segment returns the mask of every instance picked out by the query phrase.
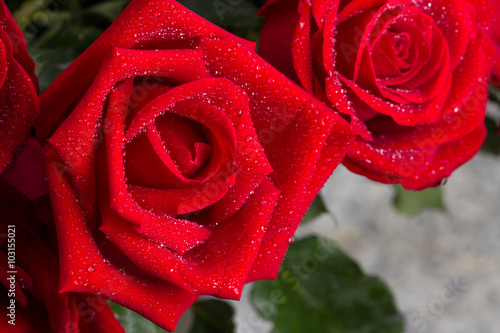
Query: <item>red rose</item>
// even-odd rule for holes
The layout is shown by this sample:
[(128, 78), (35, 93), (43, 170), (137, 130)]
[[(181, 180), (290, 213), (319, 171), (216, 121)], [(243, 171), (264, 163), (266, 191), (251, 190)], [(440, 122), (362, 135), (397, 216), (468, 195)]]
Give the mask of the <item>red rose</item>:
[(493, 78), (492, 82), (496, 87), (500, 87), (500, 0), (492, 0), (494, 5), (494, 11), (491, 12), (493, 16), (492, 38), (495, 45), (496, 54), (495, 57), (495, 63), (493, 69)]
[(124, 332), (104, 299), (96, 295), (76, 293), (58, 293), (58, 259), (49, 246), (51, 235), (48, 227), (28, 213), (33, 211), (34, 204), (26, 200), (23, 196), (0, 178), (0, 283), (3, 287), (0, 298), (0, 332), (39, 333), (61, 333), (80, 332), (85, 333), (104, 332), (115, 333)]
[(34, 64), (27, 51), (23, 35), (3, 1), (0, 0), (0, 174), (12, 159), (16, 148), (24, 143), (34, 120), (39, 113), (37, 96), (38, 86), (38, 81), (34, 73)]
[(400, 183), (407, 189), (420, 189), (437, 184), (459, 166), (474, 156), (485, 138), (484, 116), (487, 99), (487, 80), (494, 52), (486, 32), (491, 22), (486, 17), (489, 10), (488, 1), (449, 0), (423, 1), (396, 0), (392, 1), (368, 1), (364, 0), (346, 1), (290, 1), (270, 0), (260, 12), (267, 17), (262, 33), (259, 51), (264, 58), (291, 77), (296, 79), (308, 90), (347, 117), (358, 136), (343, 163), (352, 171), (384, 183)]
[(275, 278), (290, 238), (314, 197), (344, 155), (351, 136), (347, 123), (280, 74), (243, 44), (253, 46), (200, 18), (174, 1), (134, 0), (109, 29), (53, 83), (41, 97), (41, 116), (36, 128), (41, 138), (47, 138), (53, 150), (46, 156), (51, 197), (55, 213), (60, 251), (62, 291), (89, 292), (98, 293), (138, 312), (166, 329), (173, 329), (179, 317), (199, 295), (211, 295), (238, 300), (245, 282), (266, 278)]

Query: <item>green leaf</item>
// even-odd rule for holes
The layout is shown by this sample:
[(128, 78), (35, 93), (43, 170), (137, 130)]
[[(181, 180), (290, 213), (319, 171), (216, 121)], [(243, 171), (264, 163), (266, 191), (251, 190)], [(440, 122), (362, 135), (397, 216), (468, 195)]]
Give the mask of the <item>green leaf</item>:
[(60, 20), (37, 40), (35, 44), (29, 43), (28, 50), (36, 64), (36, 73), (40, 81), (40, 89), (42, 93), (63, 70), (87, 48), (103, 31), (93, 27), (84, 27), (77, 29), (72, 26), (68, 20)]
[(106, 19), (111, 24), (119, 15), (123, 10), (130, 2), (132, 0), (112, 0), (110, 1), (100, 2), (92, 5), (84, 10), (84, 16), (88, 17), (92, 17), (93, 20), (96, 20), (95, 16), (99, 16)]
[(205, 300), (199, 301), (193, 304), (192, 309), (195, 315), (195, 320), (190, 332), (193, 333), (230, 333), (234, 332), (234, 325), (232, 319), (234, 311), (228, 303), (220, 300), (210, 299), (212, 300)]
[(289, 248), (276, 281), (262, 281), (255, 283), (251, 294), (253, 304), (261, 315), (275, 324), (272, 333), (318, 332), (325, 333), (394, 333), (403, 331), (403, 320), (395, 307), (393, 299), (388, 289), (378, 278), (364, 275), (356, 263), (339, 250), (333, 243), (323, 238), (312, 237), (297, 242)]
[(36, 46), (39, 48), (53, 48), (62, 47), (74, 50), (75, 54), (79, 54), (86, 50), (91, 45), (93, 41), (99, 37), (102, 32), (101, 30), (93, 27), (80, 27), (76, 28), (67, 20), (60, 20), (56, 25), (49, 30), (37, 41)]
[(491, 85), (488, 87), (489, 99), (489, 100), (494, 102), (500, 104), (500, 87), (499, 85), (495, 86)]
[(143, 333), (163, 333), (167, 332), (135, 312), (119, 305), (113, 302), (108, 301), (108, 302), (116, 317), (120, 322), (124, 328), (127, 333), (134, 333), (138, 332)]
[(188, 0), (178, 0), (182, 5), (211, 22), (234, 34), (249, 40), (257, 41), (264, 19), (257, 16), (259, 5), (258, 1), (246, 0), (216, 0), (210, 1)]
[(500, 155), (500, 135), (498, 132), (498, 127), (497, 123), (493, 120), (488, 117), (485, 119), (485, 123), (487, 130), (487, 135), (485, 141), (481, 147), (481, 151), (482, 151), (497, 155)]
[(402, 213), (409, 216), (415, 216), (422, 212), (424, 209), (435, 208), (445, 211), (446, 210), (442, 196), (442, 189), (440, 186), (426, 189), (421, 191), (416, 191), (406, 190), (400, 185), (396, 185), (396, 194), (393, 201), (395, 208)]
[(301, 223), (305, 223), (309, 222), (313, 220), (322, 214), (326, 212), (327, 212), (326, 208), (320, 195), (318, 195), (314, 200), (303, 218)]

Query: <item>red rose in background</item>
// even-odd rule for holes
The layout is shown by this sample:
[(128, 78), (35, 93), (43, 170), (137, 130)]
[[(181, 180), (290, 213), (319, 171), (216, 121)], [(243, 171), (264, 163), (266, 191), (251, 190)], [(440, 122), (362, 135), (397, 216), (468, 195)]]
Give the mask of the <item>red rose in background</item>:
[(251, 51), (252, 45), (207, 22), (174, 1), (137, 0), (132, 2), (110, 28), (51, 85), (41, 97), (41, 116), (36, 126), (40, 140), (47, 139), (52, 148), (47, 157), (47, 169), (59, 240), (62, 291), (98, 293), (138, 312), (163, 327), (172, 330), (181, 314), (202, 294), (238, 300), (244, 283), (258, 279), (275, 278), (291, 237), (308, 207), (328, 177), (341, 160), (352, 137), (345, 121), (283, 76)]
[(104, 299), (96, 295), (76, 293), (58, 293), (58, 263), (57, 256), (50, 247), (51, 229), (45, 224), (27, 213), (34, 211), (34, 203), (27, 200), (7, 183), (0, 178), (0, 285), (2, 290), (0, 298), (0, 332), (45, 333), (49, 332), (60, 333), (80, 332), (85, 333), (124, 332)]
[(474, 156), (482, 144), (486, 132), (483, 123), (487, 98), (487, 77), (491, 69), (494, 51), (487, 33), (491, 24), (491, 9), (486, 1), (449, 0), (423, 1), (368, 1), (364, 0), (344, 1), (327, 0), (309, 1), (270, 0), (260, 12), (267, 17), (259, 45), (259, 53), (273, 65), (302, 84), (305, 88), (350, 119), (352, 127), (358, 135), (343, 163), (352, 171), (384, 183), (400, 183), (407, 189), (420, 189), (437, 184), (459, 166)]
[(0, 0), (0, 171), (1, 173), (13, 158), (16, 148), (24, 144), (33, 123), (39, 112), (37, 99), (38, 81), (34, 72), (34, 64), (27, 51), (23, 35), (10, 13), (3, 0)]

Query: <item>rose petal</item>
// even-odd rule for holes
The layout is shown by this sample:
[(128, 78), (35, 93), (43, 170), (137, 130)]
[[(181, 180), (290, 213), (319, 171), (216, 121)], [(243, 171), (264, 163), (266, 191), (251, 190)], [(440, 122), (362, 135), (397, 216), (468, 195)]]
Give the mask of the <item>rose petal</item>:
[[(433, 161), (419, 173), (415, 176), (404, 180), (401, 184), (407, 189), (420, 190), (430, 186), (436, 186), (440, 184), (442, 180), (450, 176), (452, 172), (460, 166), (474, 157), (484, 141), (487, 132), (485, 127), (482, 123), (477, 129), (457, 140), (443, 145), (439, 147)], [(461, 152), (457, 157), (457, 151)]]
[(2, 143), (0, 146), (0, 173), (4, 170), (7, 165), (14, 157), (14, 150), (25, 143), (33, 122), (39, 113), (36, 91), (29, 77), (21, 66), (14, 60), (10, 60), (7, 69), (3, 84), (0, 88), (0, 99), (2, 102), (0, 106), (0, 139)]
[(105, 138), (108, 164), (109, 186), (111, 205), (120, 215), (138, 226), (137, 231), (154, 239), (159, 239), (168, 247), (181, 253), (206, 240), (210, 235), (210, 231), (195, 223), (170, 217), (166, 215), (155, 213), (140, 207), (128, 190), (126, 185), (123, 155), (125, 139), (125, 119), (127, 115), (128, 106), (134, 82), (130, 79), (119, 84), (114, 92), (109, 95), (109, 109), (107, 113), (107, 118), (114, 127), (113, 131), (105, 133)]
[(294, 31), (300, 16), (297, 10), (298, 0), (293, 0), (279, 1), (269, 1), (259, 10), (259, 15), (267, 17), (262, 29), (261, 37), (259, 41), (258, 52), (260, 56), (277, 68), (280, 72), (285, 74), (294, 81), (300, 82), (293, 65), (292, 46), (294, 38)]
[(99, 293), (109, 299), (133, 310), (159, 325), (173, 331), (178, 320), (182, 314), (197, 298), (185, 291), (162, 281), (127, 275), (116, 267), (108, 264), (106, 258), (102, 255), (88, 231), (83, 211), (77, 203), (76, 193), (71, 190), (71, 186), (64, 174), (52, 166), (50, 160), (57, 159), (57, 155), (53, 152), (48, 154), (49, 160), (47, 168), (49, 183), (52, 189), (51, 195), (56, 221), (60, 258), (60, 292), (75, 291), (73, 292)]

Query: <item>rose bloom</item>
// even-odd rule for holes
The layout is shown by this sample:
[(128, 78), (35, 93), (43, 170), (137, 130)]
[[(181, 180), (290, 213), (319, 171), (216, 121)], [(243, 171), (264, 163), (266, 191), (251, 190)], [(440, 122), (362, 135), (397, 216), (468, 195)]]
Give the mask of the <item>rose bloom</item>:
[(238, 300), (245, 282), (275, 277), (291, 237), (310, 204), (328, 177), (343, 158), (352, 136), (347, 122), (294, 84), (252, 52), (253, 44), (238, 38), (204, 20), (173, 1), (132, 1), (114, 23), (96, 42), (59, 76), (40, 98), (41, 116), (35, 127), (40, 140), (48, 139), (51, 149), (47, 156), (47, 171), (59, 242), (61, 271), (61, 291), (98, 293), (139, 313), (166, 329), (172, 330), (181, 314), (202, 294)]
[(495, 58), (495, 63), (493, 69), (493, 75), (491, 83), (495, 86), (500, 88), (500, 0), (492, 0), (494, 7), (494, 11), (491, 12), (493, 15), (492, 40), (493, 39), (495, 46), (496, 53)]
[(50, 245), (55, 245), (53, 233), (53, 220), (48, 221), (52, 226), (47, 225), (36, 217), (34, 213), (38, 205), (33, 202), (29, 201), (9, 184), (0, 178), (0, 290), (0, 332), (30, 333), (67, 333), (76, 332), (89, 333), (100, 332), (118, 333), (124, 332), (104, 298), (92, 294), (72, 293), (58, 293), (58, 271), (57, 248), (53, 249)]
[(3, 0), (0, 0), (0, 174), (13, 158), (16, 150), (19, 146), (23, 145), (28, 135), (34, 120), (39, 113), (37, 93), (38, 89), (38, 80), (35, 75), (34, 70), (35, 64), (28, 54), (24, 37), (5, 4)]
[(332, 0), (308, 1), (270, 0), (261, 10), (261, 14), (267, 17), (262, 33), (259, 50), (261, 56), (347, 118), (358, 135), (343, 163), (352, 171), (382, 183), (401, 183), (406, 189), (420, 189), (437, 185), (457, 168), (475, 155), (483, 142), (486, 132), (483, 122), (487, 100), (487, 78), (491, 68), (494, 51), (488, 35), (491, 23), (491, 9), (488, 1), (449, 0), (411, 1), (398, 0), (390, 1), (338, 1)]

